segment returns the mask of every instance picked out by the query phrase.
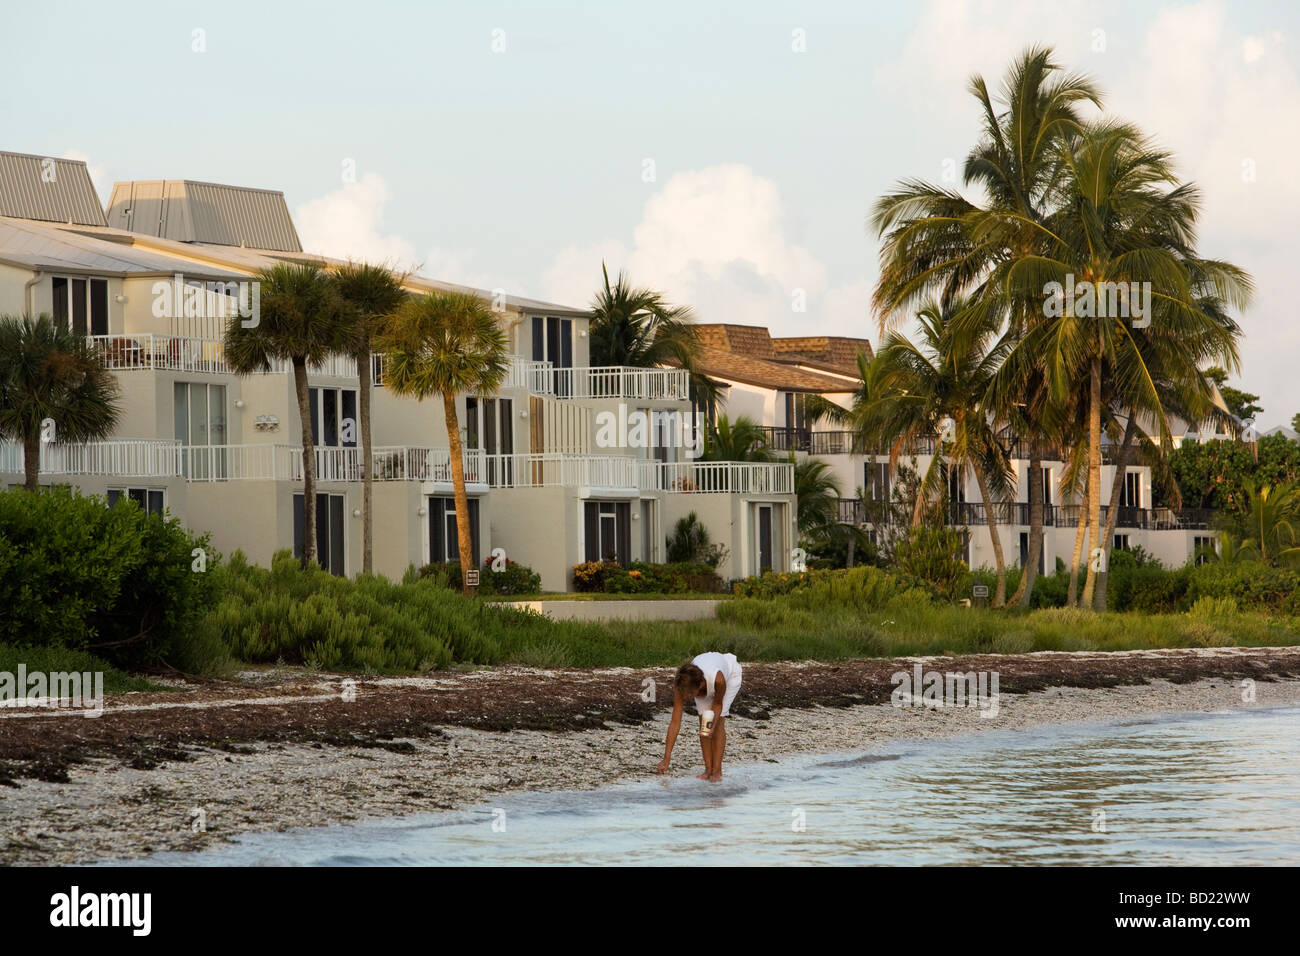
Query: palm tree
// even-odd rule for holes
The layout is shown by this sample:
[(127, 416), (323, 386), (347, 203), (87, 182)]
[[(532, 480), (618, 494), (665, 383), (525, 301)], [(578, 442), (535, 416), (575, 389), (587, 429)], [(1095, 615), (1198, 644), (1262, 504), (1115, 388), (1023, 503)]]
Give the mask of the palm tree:
[(1289, 481), (1273, 485), (1250, 486), (1246, 490), (1246, 513), (1238, 520), (1236, 533), (1228, 536), (1235, 556), (1255, 559), (1270, 565), (1289, 564), (1300, 558), (1300, 486)]
[(810, 457), (798, 462), (792, 452), (789, 459), (794, 468), (794, 487), (797, 509), (797, 527), (800, 533), (810, 535), (838, 522), (839, 512), (838, 503), (842, 495), (839, 483), (831, 470), (830, 464), (824, 460)]
[(707, 433), (703, 460), (710, 461), (757, 462), (771, 461), (773, 457), (768, 447), (765, 431), (747, 416), (741, 415), (733, 422), (725, 415), (721, 415)]
[[(1016, 298), (1041, 294), (1046, 320), (1020, 343), (1046, 363), (1051, 394), (1063, 402), (1081, 380), (1088, 382), (1089, 522), (1094, 549), (1101, 546), (1100, 489), (1103, 379), (1110, 375), (1126, 406), (1138, 407), (1154, 418), (1162, 445), (1171, 443), (1157, 376), (1139, 342), (1154, 326), (1169, 355), (1190, 341), (1199, 355), (1214, 354), (1235, 367), (1237, 329), (1219, 308), (1206, 308), (1205, 300), (1242, 307), (1249, 299), (1251, 282), (1245, 273), (1229, 264), (1196, 258), (1193, 246), (1199, 199), (1193, 186), (1176, 183), (1169, 154), (1152, 148), (1133, 127), (1104, 121), (1087, 129), (1076, 148), (1063, 152), (1059, 207), (1043, 222), (1036, 224), (1043, 241), (1030, 252), (999, 264), (994, 274)], [(1102, 283), (1114, 288), (1149, 289), (1152, 308), (1145, 328), (1134, 322), (1127, 309), (1102, 308)], [(1097, 574), (1104, 562), (1090, 562), (1083, 594), (1084, 606), (1092, 603)], [(1193, 361), (1168, 358), (1181, 376)], [(1086, 291), (1077, 298), (1061, 292), (1077, 283)], [(1091, 302), (1086, 290), (1096, 288), (1099, 294)]]
[(350, 345), (357, 362), (360, 389), (359, 408), (363, 469), (363, 573), (373, 573), (373, 525), (372, 502), (373, 480), (373, 443), (371, 409), (372, 393), (372, 355), (374, 337), (381, 333), (383, 324), (407, 295), (402, 285), (403, 278), (386, 267), (368, 264), (349, 263), (333, 271), (332, 279), (345, 308), (345, 319), (351, 339)]
[[(1077, 108), (1086, 103), (1100, 106), (1101, 94), (1088, 78), (1061, 72), (1049, 49), (1034, 47), (1023, 53), (1008, 71), (1001, 90), (1002, 108), (996, 107), (984, 79), (976, 75), (969, 87), (979, 104), (984, 123), (981, 138), (964, 163), (965, 184), (981, 187), (988, 201), (980, 207), (955, 192), (914, 180), (901, 183), (899, 189), (876, 203), (872, 224), (882, 238), (881, 274), (872, 300), (883, 327), (892, 319), (906, 314), (927, 295), (938, 292), (945, 300), (963, 291), (1002, 300), (1008, 335), (1013, 341), (1041, 317), (1040, 297), (1009, 298), (987, 278), (996, 263), (1031, 250), (1040, 241), (1034, 227), (1049, 213), (1059, 174), (1061, 146), (1076, 139), (1083, 125)], [(1042, 539), (1044, 494), (1041, 483), (1041, 419), (1047, 412), (1041, 376), (1030, 366), (1026, 380), (1000, 388), (1001, 402), (991, 397), (988, 404), (1015, 432), (1029, 438), (1029, 559), (1016, 593), (1022, 606), (1030, 604)]]
[(448, 438), (455, 501), (458, 547), (464, 594), (472, 594), (468, 574), (473, 565), (472, 546), (460, 429), (455, 401), (458, 394), (488, 395), (496, 392), (510, 370), (506, 336), (488, 305), (474, 293), (448, 291), (407, 298), (397, 309), (384, 333), (377, 339), (377, 346), (385, 355), (385, 384), (394, 394), (411, 395), (419, 399), (441, 395)]
[(692, 395), (711, 408), (716, 402), (719, 386), (699, 371), (699, 342), (697, 330), (693, 326), (694, 314), (690, 306), (670, 305), (661, 293), (647, 288), (633, 288), (624, 272), (620, 271), (615, 282), (611, 285), (606, 265), (602, 262), (603, 285), (591, 302), (590, 341), (590, 361), (593, 366), (621, 366), (647, 368), (669, 366), (685, 369), (689, 372)]
[(318, 265), (307, 263), (281, 263), (260, 271), (255, 280), (260, 283), (260, 321), (247, 329), (239, 317), (231, 318), (225, 333), (225, 359), (237, 375), (269, 371), (273, 361), (288, 362), (292, 367), (302, 438), (303, 501), (303, 568), (317, 560), (316, 533), (316, 465), (307, 369), (346, 349), (343, 307), (331, 278)]
[(1005, 604), (1006, 570), (998, 524), (1011, 484), (1012, 471), (1007, 453), (996, 438), (993, 421), (982, 403), (999, 368), (1006, 345), (998, 340), (998, 310), (986, 303), (957, 296), (944, 307), (935, 299), (919, 311), (920, 340), (918, 345), (899, 332), (889, 333), (868, 375), (877, 395), (873, 403), (860, 409), (860, 424), (865, 430), (864, 443), (877, 436), (891, 445), (891, 465), (905, 448), (922, 439), (938, 435), (940, 440), (918, 489), (912, 524), (918, 526), (928, 501), (938, 489), (945, 467), (963, 475), (969, 468), (978, 484), (993, 548), (997, 577), (993, 606)]
[(35, 491), (38, 487), (41, 444), (46, 421), (53, 422), (55, 440), (76, 442), (102, 440), (110, 435), (119, 419), (118, 386), (84, 337), (74, 334), (66, 325), (57, 323), (46, 313), (37, 318), (0, 315), (0, 434), (22, 443), (26, 490)]

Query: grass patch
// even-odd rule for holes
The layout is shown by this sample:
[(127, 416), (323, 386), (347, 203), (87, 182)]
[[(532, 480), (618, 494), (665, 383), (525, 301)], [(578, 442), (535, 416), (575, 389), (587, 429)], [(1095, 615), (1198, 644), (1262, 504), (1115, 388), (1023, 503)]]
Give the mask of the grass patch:
[(24, 647), (0, 643), (0, 671), (16, 675), (20, 664), (24, 666), (27, 673), (83, 672), (104, 672), (104, 692), (116, 694), (131, 692), (167, 689), (164, 685), (126, 674), (87, 652), (58, 647)]

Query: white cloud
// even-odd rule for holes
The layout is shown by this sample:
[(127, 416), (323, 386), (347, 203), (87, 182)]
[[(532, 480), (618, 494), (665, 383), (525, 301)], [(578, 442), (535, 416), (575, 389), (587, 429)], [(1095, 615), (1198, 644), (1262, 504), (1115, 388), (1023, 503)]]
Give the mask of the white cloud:
[[(743, 165), (730, 164), (677, 173), (646, 202), (640, 222), (633, 228), (631, 245), (612, 238), (561, 250), (542, 279), (546, 297), (564, 302), (588, 302), (600, 282), (600, 262), (605, 260), (612, 275), (623, 267), (635, 285), (654, 287), (673, 302), (693, 306), (699, 321), (766, 325), (783, 334), (863, 333), (866, 282), (828, 290), (826, 266), (806, 249), (788, 239), (783, 207), (776, 184)], [(800, 298), (806, 303), (806, 312), (794, 310)]]
[(297, 208), (295, 218), (304, 250), (333, 257), (378, 263), (389, 262), (401, 268), (410, 268), (418, 262), (413, 245), (402, 237), (381, 232), (383, 210), (389, 198), (388, 188), (383, 178), (371, 173), (324, 196), (300, 204)]

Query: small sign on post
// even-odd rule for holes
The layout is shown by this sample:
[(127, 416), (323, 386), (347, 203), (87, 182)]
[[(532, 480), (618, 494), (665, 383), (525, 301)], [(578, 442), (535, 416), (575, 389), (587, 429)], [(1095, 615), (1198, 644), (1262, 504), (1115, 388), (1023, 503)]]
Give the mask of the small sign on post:
[(979, 584), (974, 584), (972, 591), (974, 607), (986, 607), (989, 590), (987, 585)]
[(479, 587), (479, 580), (480, 572), (477, 568), (465, 570), (465, 582), (468, 587)]

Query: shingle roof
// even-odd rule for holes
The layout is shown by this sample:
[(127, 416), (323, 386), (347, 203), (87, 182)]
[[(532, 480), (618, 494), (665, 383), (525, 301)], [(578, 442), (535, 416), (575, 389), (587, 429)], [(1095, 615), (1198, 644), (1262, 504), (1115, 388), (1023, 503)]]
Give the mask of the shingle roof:
[(107, 215), (107, 223), (112, 226), (147, 235), (183, 241), (284, 252), (301, 252), (302, 248), (282, 192), (185, 180), (121, 181), (114, 185)]
[(43, 221), (87, 225), (103, 225), (106, 220), (85, 163), (81, 161), (0, 151), (0, 216)]
[(854, 391), (855, 384), (845, 379), (705, 345), (700, 347), (699, 370), (708, 377), (779, 390), (824, 393), (838, 393)]

